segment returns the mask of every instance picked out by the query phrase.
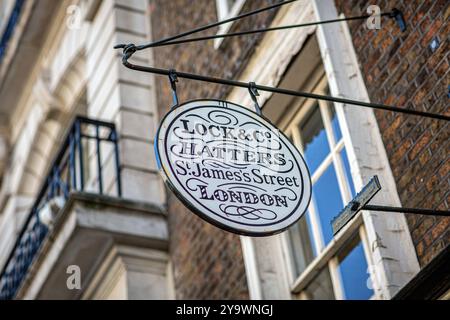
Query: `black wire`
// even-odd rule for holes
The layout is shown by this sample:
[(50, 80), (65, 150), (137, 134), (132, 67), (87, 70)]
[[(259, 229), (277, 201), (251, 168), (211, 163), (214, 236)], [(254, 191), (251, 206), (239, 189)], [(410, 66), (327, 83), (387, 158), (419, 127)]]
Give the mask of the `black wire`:
[[(183, 33), (156, 41), (146, 45), (137, 46), (133, 46), (133, 51), (138, 51), (156, 46), (174, 40), (196, 33), (224, 24), (245, 18), (246, 17), (258, 14), (262, 12), (270, 10), (296, 1), (298, 0), (287, 0), (285, 1), (279, 2), (273, 5), (252, 11), (227, 19), (213, 23), (197, 28), (188, 31)], [(115, 49), (124, 48), (127, 46), (123, 44), (114, 46)]]
[[(288, 0), (263, 8), (253, 11), (228, 19), (197, 28), (180, 34), (145, 45), (139, 46), (132, 44), (127, 45), (123, 44), (115, 46), (116, 49), (123, 48), (123, 56), (122, 61), (125, 66), (131, 69), (139, 71), (163, 75), (170, 75), (174, 71), (165, 69), (133, 65), (127, 61), (136, 51), (161, 45), (165, 43), (174, 44), (176, 39), (202, 31), (222, 24), (237, 20), (296, 1), (298, 0)], [(449, 121), (450, 116), (396, 107), (382, 104), (372, 103), (310, 93), (279, 88), (264, 86), (255, 84), (254, 88), (259, 90), (276, 93), (307, 98), (360, 106), (370, 108), (396, 112)], [(194, 80), (245, 88), (249, 88), (249, 83), (212, 77), (189, 73), (179, 72), (175, 72), (178, 77)], [(369, 15), (317, 22), (313, 22), (312, 24), (330, 23), (347, 20), (362, 19), (370, 17)], [(394, 18), (398, 15), (398, 9), (393, 9), (392, 13), (384, 13), (380, 15), (388, 15)], [(193, 41), (192, 39), (182, 40), (184, 42)], [(293, 27), (291, 26), (278, 27), (281, 28)], [(268, 31), (266, 29), (259, 32)], [(252, 31), (257, 33), (257, 30)]]
[[(285, 89), (254, 84), (254, 87), (258, 90), (287, 95), (327, 101), (364, 107), (413, 115), (442, 120), (450, 121), (450, 116), (415, 110), (402, 108), (388, 105), (353, 100), (305, 92)], [(245, 82), (201, 75), (183, 72), (176, 72), (176, 74), (179, 78), (183, 78), (193, 80), (244, 88), (248, 89), (250, 84)], [(121, 62), (128, 68), (138, 71), (168, 76), (172, 70), (135, 65), (128, 62), (129, 55), (125, 53)], [(126, 47), (123, 51), (127, 51)]]
[(372, 211), (389, 212), (396, 212), (400, 213), (417, 214), (423, 215), (444, 216), (450, 216), (450, 211), (435, 210), (429, 209), (406, 208), (398, 207), (394, 207), (375, 205), (366, 205), (361, 209), (364, 210)]
[[(356, 20), (361, 20), (373, 17), (372, 15), (364, 15), (360, 16), (336, 19), (321, 21), (299, 24), (282, 26), (252, 30), (224, 34), (220, 34), (209, 36), (200, 37), (184, 39), (184, 40), (171, 41), (160, 43), (156, 42), (148, 45), (148, 48), (165, 46), (181, 44), (185, 43), (203, 41), (215, 39), (254, 34), (258, 33), (269, 32), (294, 28), (306, 27), (309, 26), (347, 21)], [(388, 16), (392, 17), (392, 12), (379, 14), (379, 16)]]

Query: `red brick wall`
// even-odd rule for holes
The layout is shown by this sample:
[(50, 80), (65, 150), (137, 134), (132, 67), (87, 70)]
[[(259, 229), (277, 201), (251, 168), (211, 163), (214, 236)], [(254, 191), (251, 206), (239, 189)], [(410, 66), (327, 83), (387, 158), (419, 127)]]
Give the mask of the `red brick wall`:
[[(365, 25), (365, 21), (355, 21), (350, 23), (352, 37), (371, 100), (418, 110), (450, 114), (450, 100), (447, 96), (450, 81), (449, 64), (450, 4), (449, 0), (381, 1), (336, 0), (338, 12), (343, 13), (348, 17), (365, 13), (369, 4), (379, 5), (383, 13), (396, 7), (404, 13), (408, 29), (402, 34), (392, 19), (382, 18), (381, 30), (368, 30)], [(450, 128), (448, 122), (428, 119), (377, 110), (376, 115), (396, 182), (401, 201), (404, 207), (449, 209), (450, 200), (449, 173)], [(406, 215), (419, 260), (422, 266), (426, 264), (450, 243), (450, 219), (430, 216)], [(439, 37), (441, 44), (438, 50), (434, 52), (428, 47), (434, 36)]]
[[(182, 299), (244, 299), (248, 298), (248, 292), (245, 272), (239, 237), (221, 230), (204, 222), (185, 208), (169, 190), (168, 205), (170, 233), (171, 234), (170, 247), (174, 271), (177, 298)], [(154, 50), (155, 65), (159, 67), (172, 68), (182, 71), (235, 79), (255, 48), (262, 36), (255, 36), (225, 39), (220, 48), (215, 51), (212, 41), (158, 48)], [(214, 0), (151, 0), (153, 38), (159, 39), (203, 25), (217, 21), (215, 4)], [(177, 85), (180, 102), (201, 98), (225, 98), (230, 89), (228, 87), (180, 79)], [(157, 80), (158, 106), (160, 116), (164, 115), (172, 104), (170, 87), (167, 78), (161, 76)], [(234, 24), (232, 30), (247, 30), (267, 26), (277, 10), (270, 11)], [(275, 1), (247, 1), (243, 9), (245, 12), (268, 5)], [(197, 35), (217, 34), (217, 28)]]

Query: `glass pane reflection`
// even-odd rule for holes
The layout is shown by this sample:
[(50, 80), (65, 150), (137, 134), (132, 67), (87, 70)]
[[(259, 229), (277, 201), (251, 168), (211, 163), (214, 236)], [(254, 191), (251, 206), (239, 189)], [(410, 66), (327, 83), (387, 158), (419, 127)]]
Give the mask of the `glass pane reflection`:
[(314, 201), (320, 221), (325, 245), (333, 238), (331, 223), (332, 219), (338, 214), (343, 207), (343, 201), (341, 196), (336, 174), (333, 165), (330, 165), (316, 183), (313, 187)]
[(330, 150), (319, 107), (316, 103), (313, 107), (311, 112), (302, 123), (300, 127), (301, 136), (304, 149), (305, 158), (311, 173), (313, 174), (330, 152)]
[(332, 122), (332, 126), (335, 138), (336, 143), (337, 143), (342, 139), (342, 135), (339, 123), (335, 109), (331, 102), (329, 104), (330, 111)]
[(315, 249), (314, 248), (310, 221), (309, 218), (309, 211), (289, 230), (289, 238), (291, 246), (295, 271), (295, 276), (299, 276), (313, 260), (316, 255)]
[(344, 148), (341, 152), (341, 158), (344, 165), (345, 173), (346, 177), (346, 181), (350, 187), (351, 195), (353, 198), (356, 194), (355, 189), (351, 173), (350, 168), (349, 161), (347, 155), (346, 149)]
[(370, 299), (374, 293), (371, 285), (370, 284), (370, 276), (364, 252), (364, 249), (359, 237), (355, 237), (350, 245), (338, 257), (340, 263), (339, 268), (341, 275), (342, 283), (346, 299), (353, 300), (363, 300)]

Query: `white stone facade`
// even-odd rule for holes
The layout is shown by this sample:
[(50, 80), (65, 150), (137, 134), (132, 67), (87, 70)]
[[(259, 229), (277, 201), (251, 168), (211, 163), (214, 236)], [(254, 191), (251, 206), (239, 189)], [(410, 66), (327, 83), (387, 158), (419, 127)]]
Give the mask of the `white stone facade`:
[[(122, 183), (122, 197), (127, 200), (162, 208), (165, 202), (165, 190), (157, 172), (153, 154), (153, 140), (158, 118), (152, 76), (131, 72), (121, 65), (120, 52), (113, 49), (114, 44), (132, 41), (139, 43), (151, 40), (148, 4), (146, 0), (67, 0), (63, 1), (37, 1), (32, 8), (25, 7), (11, 43), (1, 64), (0, 91), (0, 174), (3, 178), (0, 191), (0, 267), (2, 268), (45, 177), (51, 163), (74, 116), (79, 115), (115, 123), (120, 139), (119, 143)], [(35, 262), (18, 297), (28, 299), (43, 297), (55, 297), (45, 284), (51, 280), (69, 247), (69, 238), (76, 236), (78, 228), (101, 230), (111, 234), (110, 244), (104, 261), (97, 261), (95, 265), (111, 263), (110, 269), (118, 274), (103, 277), (104, 271), (92, 276), (92, 283), (79, 298), (168, 299), (171, 291), (168, 272), (167, 241), (168, 237), (165, 216), (161, 209), (157, 209), (159, 217), (146, 216), (133, 209), (128, 209), (137, 214), (135, 221), (131, 216), (110, 216), (109, 221), (101, 218), (108, 215), (108, 209), (96, 209), (86, 221), (74, 206), (65, 216), (66, 221), (59, 221), (61, 230), (55, 228), (51, 246), (46, 242), (48, 253), (45, 260)], [(116, 187), (113, 148), (102, 150), (103, 183), (106, 194), (114, 194)], [(144, 249), (138, 249), (146, 237), (156, 237), (159, 242)], [(86, 191), (95, 189), (97, 183), (95, 175), (87, 182)], [(140, 63), (151, 64), (152, 56), (143, 54), (139, 58)], [(29, 61), (28, 70), (21, 69), (20, 58)], [(121, 244), (122, 236), (128, 233), (126, 244)], [(35, 22), (43, 30), (31, 30)], [(143, 235), (135, 225), (141, 225)], [(21, 22), (28, 19), (28, 25)], [(148, 290), (153, 285), (158, 287)]]

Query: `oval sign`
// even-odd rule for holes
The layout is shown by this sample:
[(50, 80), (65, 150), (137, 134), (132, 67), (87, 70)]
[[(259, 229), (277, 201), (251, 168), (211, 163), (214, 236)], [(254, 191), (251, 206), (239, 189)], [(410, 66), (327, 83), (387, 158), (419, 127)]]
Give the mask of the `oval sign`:
[(279, 233), (298, 221), (307, 209), (311, 196), (311, 184), (309, 172), (302, 156), (285, 135), (264, 118), (244, 107), (228, 102), (216, 100), (199, 100), (185, 103), (170, 111), (164, 118), (157, 133), (155, 148), (158, 166), (166, 183), (186, 206), (203, 219), (225, 230), (239, 234), (253, 236), (265, 236)]

